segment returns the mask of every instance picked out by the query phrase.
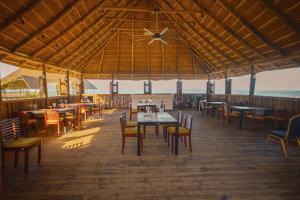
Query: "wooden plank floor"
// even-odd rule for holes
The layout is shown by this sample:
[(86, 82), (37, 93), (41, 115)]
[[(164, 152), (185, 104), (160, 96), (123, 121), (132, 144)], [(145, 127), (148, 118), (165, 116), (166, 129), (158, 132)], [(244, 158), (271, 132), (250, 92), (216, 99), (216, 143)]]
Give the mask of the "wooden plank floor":
[(79, 132), (69, 133), (61, 137), (43, 137), (43, 147), (42, 164), (38, 166), (36, 160), (36, 150), (30, 154), (30, 166), (28, 175), (23, 174), (23, 154), (20, 158), (19, 167), (13, 167), (13, 156), (10, 155), (5, 167), (5, 172), (1, 178), (0, 199), (53, 199), (57, 200), (80, 199), (187, 199), (223, 200), (228, 199), (254, 200), (258, 199), (265, 200), (300, 199), (300, 150), (294, 142), (289, 144), (289, 160), (285, 160), (280, 149), (279, 145), (271, 142), (269, 146), (269, 154), (264, 151), (266, 132), (251, 128), (241, 131), (231, 126), (223, 127), (217, 119), (203, 118), (197, 111), (186, 111), (194, 116), (193, 131), (193, 152), (191, 153), (180, 143), (180, 156), (173, 156), (162, 138), (154, 137), (153, 129), (149, 128), (145, 141), (144, 156), (136, 157), (136, 139), (129, 139), (126, 143), (125, 155), (121, 155), (121, 138), (119, 120), (120, 111), (107, 111), (103, 120), (92, 120), (85, 123), (85, 130)]

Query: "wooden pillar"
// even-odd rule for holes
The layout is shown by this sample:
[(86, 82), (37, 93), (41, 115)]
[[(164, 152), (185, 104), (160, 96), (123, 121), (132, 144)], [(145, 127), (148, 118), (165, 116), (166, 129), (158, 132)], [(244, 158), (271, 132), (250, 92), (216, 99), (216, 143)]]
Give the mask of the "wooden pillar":
[(145, 81), (144, 84), (144, 94), (152, 94), (152, 83), (149, 79), (148, 81)]
[(67, 100), (69, 104), (70, 102), (70, 83), (69, 74), (69, 70), (66, 71), (66, 75), (65, 82), (66, 86)]
[(228, 98), (231, 93), (232, 84), (232, 80), (227, 78), (229, 77), (228, 76), (226, 71), (224, 76), (225, 82), (225, 101), (228, 102)]
[(2, 82), (1, 81), (2, 77), (1, 68), (0, 69), (0, 120), (2, 120), (2, 117), (3, 114), (2, 111), (3, 113), (2, 109), (3, 111), (2, 106)]
[(176, 91), (177, 95), (182, 95), (182, 81), (179, 79), (176, 83)]
[(253, 97), (255, 92), (256, 76), (255, 69), (254, 65), (251, 65), (251, 69), (250, 82), (249, 97), (249, 105), (252, 106), (253, 104)]
[(84, 81), (83, 76), (81, 73), (80, 82), (80, 96), (82, 96), (85, 92), (84, 85)]
[(114, 94), (118, 94), (118, 82), (114, 82), (114, 76), (112, 73), (112, 80), (110, 84), (111, 101), (111, 107), (113, 108), (115, 105), (114, 98)]
[(45, 105), (47, 108), (48, 104), (48, 94), (47, 83), (46, 68), (45, 64), (43, 64), (42, 69), (42, 84), (43, 92), (45, 100)]
[(211, 101), (211, 94), (213, 93), (212, 88), (212, 84), (210, 79), (210, 75), (208, 75), (208, 79), (206, 89), (206, 97), (207, 101)]

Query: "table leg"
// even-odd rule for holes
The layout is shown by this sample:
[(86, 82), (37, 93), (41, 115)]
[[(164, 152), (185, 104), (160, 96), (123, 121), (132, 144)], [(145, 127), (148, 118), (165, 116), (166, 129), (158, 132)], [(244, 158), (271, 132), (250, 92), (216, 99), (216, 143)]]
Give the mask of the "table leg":
[(140, 124), (138, 124), (137, 127), (137, 155), (140, 156)]
[(178, 127), (178, 123), (176, 123), (175, 130), (175, 155), (178, 155), (178, 146), (179, 134)]
[(240, 110), (240, 119), (239, 128), (242, 129), (243, 128), (244, 114), (244, 110)]

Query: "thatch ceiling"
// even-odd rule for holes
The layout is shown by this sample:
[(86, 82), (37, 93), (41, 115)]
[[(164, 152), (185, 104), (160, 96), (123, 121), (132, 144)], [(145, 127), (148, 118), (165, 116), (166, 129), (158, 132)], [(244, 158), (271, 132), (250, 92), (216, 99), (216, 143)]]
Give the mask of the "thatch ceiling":
[[(226, 70), (229, 76), (245, 75), (250, 72), (251, 65), (255, 66), (256, 72), (276, 69), (296, 67), (300, 67), (300, 2), (296, 0), (205, 0), (187, 0), (183, 1), (171, 0), (91, 0), (0, 0), (0, 59), (4, 62), (31, 69), (41, 69), (44, 63), (49, 72), (59, 72), (69, 69), (72, 76), (82, 73), (85, 78), (111, 78), (112, 74), (118, 79), (147, 79), (149, 75), (151, 79), (167, 79), (180, 77), (184, 79), (206, 79), (208, 74), (217, 78), (223, 77)], [(166, 33), (168, 45), (157, 41), (148, 46), (148, 40), (140, 41), (145, 36), (132, 36), (144, 34), (143, 27), (155, 32), (155, 14), (158, 10), (159, 17), (158, 30), (162, 31), (167, 26), (170, 30)]]

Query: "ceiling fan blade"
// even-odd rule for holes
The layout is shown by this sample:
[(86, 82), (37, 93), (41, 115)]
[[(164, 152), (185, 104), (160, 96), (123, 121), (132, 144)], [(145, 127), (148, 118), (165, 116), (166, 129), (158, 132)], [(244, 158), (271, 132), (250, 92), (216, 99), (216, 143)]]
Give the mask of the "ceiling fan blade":
[(168, 27), (165, 28), (165, 29), (161, 31), (160, 35), (163, 35), (167, 30), (168, 32)]
[(147, 44), (149, 45), (155, 40), (153, 39)]
[(145, 28), (144, 29), (145, 33), (148, 33), (150, 35), (154, 35), (154, 33), (149, 30)]
[(167, 45), (168, 43), (162, 39), (159, 39), (160, 41)]

